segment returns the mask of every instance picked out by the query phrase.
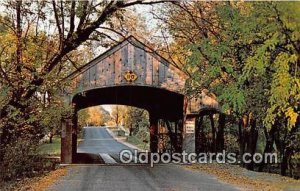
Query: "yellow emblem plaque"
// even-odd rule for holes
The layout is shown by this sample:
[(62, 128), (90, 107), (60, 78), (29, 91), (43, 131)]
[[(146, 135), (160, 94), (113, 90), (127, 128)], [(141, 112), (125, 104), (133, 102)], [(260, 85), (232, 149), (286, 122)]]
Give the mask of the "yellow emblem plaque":
[(136, 74), (132, 71), (126, 71), (124, 76), (125, 80), (129, 82), (133, 82), (138, 78)]

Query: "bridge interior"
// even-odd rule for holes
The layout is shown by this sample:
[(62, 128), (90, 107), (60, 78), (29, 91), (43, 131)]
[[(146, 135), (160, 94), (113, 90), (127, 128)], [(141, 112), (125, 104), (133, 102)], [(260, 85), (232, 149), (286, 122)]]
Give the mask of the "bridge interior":
[[(173, 92), (164, 89), (144, 86), (117, 86), (113, 87), (110, 87), (94, 89), (75, 95), (72, 101), (75, 111), (73, 118), (72, 143), (72, 147), (73, 163), (78, 163), (95, 162), (95, 160), (83, 159), (81, 158), (91, 158), (81, 153), (77, 153), (77, 114), (79, 110), (98, 105), (110, 104), (111, 105), (126, 105), (141, 108), (146, 110), (149, 112), (150, 120), (150, 125), (149, 129), (150, 133), (150, 148), (151, 152), (158, 152), (160, 139), (159, 135), (159, 125), (162, 125), (162, 120), (167, 121), (169, 130), (174, 132), (180, 132), (183, 128), (174, 124), (183, 119), (183, 110), (184, 96), (180, 94)], [(99, 153), (104, 152), (99, 149)]]
[(88, 107), (107, 104), (126, 105), (141, 108), (147, 110), (151, 115), (161, 119), (166, 119), (170, 121), (175, 121), (182, 118), (183, 112), (183, 108), (184, 96), (180, 94), (166, 90), (158, 88), (143, 86), (116, 86), (114, 87), (100, 88), (87, 91), (83, 93), (75, 95), (73, 99), (73, 103), (77, 111)]

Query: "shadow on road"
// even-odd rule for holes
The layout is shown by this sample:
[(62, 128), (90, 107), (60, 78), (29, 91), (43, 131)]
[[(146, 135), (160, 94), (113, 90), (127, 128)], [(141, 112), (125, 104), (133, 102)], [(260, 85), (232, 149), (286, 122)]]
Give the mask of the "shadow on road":
[(77, 153), (75, 157), (74, 162), (76, 164), (104, 164), (104, 163), (103, 159), (99, 157), (99, 155), (88, 153)]

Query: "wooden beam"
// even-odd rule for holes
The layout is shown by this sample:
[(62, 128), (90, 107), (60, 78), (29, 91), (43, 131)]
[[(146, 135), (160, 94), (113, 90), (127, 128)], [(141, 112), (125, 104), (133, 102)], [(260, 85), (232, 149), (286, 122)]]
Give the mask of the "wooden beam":
[(72, 119), (64, 119), (63, 117), (62, 121), (61, 140), (61, 163), (64, 164), (71, 164), (72, 162)]

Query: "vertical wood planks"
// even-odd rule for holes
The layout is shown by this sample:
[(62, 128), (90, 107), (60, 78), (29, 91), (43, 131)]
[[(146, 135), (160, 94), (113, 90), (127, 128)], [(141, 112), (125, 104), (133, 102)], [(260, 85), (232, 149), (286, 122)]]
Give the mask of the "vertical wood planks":
[(144, 57), (144, 50), (140, 49), (142, 48), (134, 47), (134, 67), (133, 71), (138, 77), (136, 81), (134, 82), (137, 84), (144, 84), (145, 80), (144, 73), (144, 68), (145, 64)]
[(129, 70), (128, 57), (128, 44), (121, 49), (122, 63), (121, 78), (121, 83), (124, 83), (125, 82), (124, 77), (125, 72), (128, 70)]
[(160, 62), (159, 65), (159, 84), (162, 84), (164, 82), (165, 78), (165, 65)]
[[(124, 42), (113, 49), (106, 54), (100, 56), (96, 63), (95, 61), (83, 71), (74, 77), (76, 87), (79, 91), (83, 91), (87, 89), (106, 87), (120, 85), (130, 85), (149, 86), (167, 89), (171, 91), (179, 91), (184, 88), (185, 80), (180, 76), (180, 71), (168, 63), (161, 57), (155, 54), (146, 51), (146, 47), (138, 46), (128, 42)], [(138, 77), (135, 81), (131, 82), (125, 80), (124, 76), (126, 71), (133, 71)]]
[(146, 55), (146, 76), (145, 83), (148, 85), (152, 85), (153, 73), (153, 67), (152, 67), (153, 65), (152, 60), (153, 62), (153, 57), (148, 53), (146, 53), (147, 57)]
[(132, 44), (128, 44), (128, 66), (127, 70), (133, 70), (134, 68), (134, 46)]
[(122, 56), (121, 51), (117, 51), (116, 53), (115, 51), (113, 58), (114, 56), (114, 65), (115, 77), (114, 81), (115, 79), (115, 84), (117, 85), (121, 83), (121, 76), (122, 60)]
[(159, 84), (159, 68), (160, 62), (155, 58), (153, 58), (153, 63), (152, 61), (153, 67), (153, 84), (151, 85), (155, 86), (158, 86)]

